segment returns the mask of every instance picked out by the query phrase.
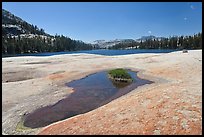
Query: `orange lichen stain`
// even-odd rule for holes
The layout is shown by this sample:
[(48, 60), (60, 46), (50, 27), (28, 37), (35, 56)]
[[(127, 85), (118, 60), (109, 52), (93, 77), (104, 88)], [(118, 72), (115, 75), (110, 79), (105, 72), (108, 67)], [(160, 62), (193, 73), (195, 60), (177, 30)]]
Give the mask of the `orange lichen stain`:
[(54, 80), (63, 78), (63, 74), (52, 74), (48, 76), (49, 79)]
[(173, 69), (173, 65), (172, 68), (161, 68), (163, 67), (159, 68), (154, 68), (149, 71), (151, 73), (158, 76), (164, 76), (168, 78), (179, 79), (181, 79), (181, 72), (177, 69)]

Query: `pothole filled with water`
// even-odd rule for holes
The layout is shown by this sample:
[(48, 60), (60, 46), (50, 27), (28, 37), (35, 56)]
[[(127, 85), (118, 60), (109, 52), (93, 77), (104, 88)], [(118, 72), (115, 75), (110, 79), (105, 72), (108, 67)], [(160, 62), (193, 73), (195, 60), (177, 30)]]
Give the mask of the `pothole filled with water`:
[(68, 87), (72, 87), (75, 91), (73, 92), (65, 98), (57, 102), (56, 104), (40, 108), (29, 114), (25, 117), (24, 121), (24, 125), (25, 127), (36, 128), (43, 127), (55, 122), (69, 118), (79, 114), (85, 113), (108, 103), (117, 98), (121, 97), (121, 96), (126, 94), (139, 86), (140, 86), (153, 83), (152, 81), (141, 79), (137, 76), (137, 72), (132, 71), (128, 69), (128, 72), (131, 76), (133, 79), (133, 83), (115, 82), (108, 78), (107, 71), (104, 71), (92, 74), (88, 76), (81, 79), (70, 82), (66, 84)]

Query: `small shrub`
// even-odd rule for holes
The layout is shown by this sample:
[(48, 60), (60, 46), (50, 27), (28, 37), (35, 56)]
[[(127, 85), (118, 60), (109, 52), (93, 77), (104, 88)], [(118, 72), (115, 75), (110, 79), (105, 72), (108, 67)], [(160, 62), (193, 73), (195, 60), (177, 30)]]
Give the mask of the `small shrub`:
[(109, 78), (110, 78), (116, 81), (125, 82), (131, 82), (132, 80), (131, 76), (130, 75), (127, 71), (127, 70), (120, 68), (116, 69), (114, 69), (109, 71), (108, 74), (109, 74)]

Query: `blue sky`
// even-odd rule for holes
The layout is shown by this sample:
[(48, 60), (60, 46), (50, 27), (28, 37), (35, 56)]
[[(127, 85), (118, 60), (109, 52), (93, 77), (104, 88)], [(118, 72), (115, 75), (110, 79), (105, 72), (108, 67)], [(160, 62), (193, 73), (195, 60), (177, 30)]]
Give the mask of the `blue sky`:
[(2, 2), (2, 8), (7, 10), (31, 24), (37, 25), (39, 28), (43, 28), (46, 32), (53, 35), (58, 34), (62, 34), (71, 38), (81, 40), (85, 42), (90, 42), (101, 39), (109, 40), (118, 38), (119, 39), (127, 38), (134, 39), (138, 38), (142, 36), (151, 35), (168, 37), (174, 35), (191, 35), (202, 31), (202, 2), (125, 2), (56, 2)]

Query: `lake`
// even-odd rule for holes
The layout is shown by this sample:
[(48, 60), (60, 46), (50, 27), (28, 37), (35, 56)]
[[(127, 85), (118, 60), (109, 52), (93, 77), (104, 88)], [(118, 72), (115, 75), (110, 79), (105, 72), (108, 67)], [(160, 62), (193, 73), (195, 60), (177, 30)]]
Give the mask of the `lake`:
[(83, 53), (94, 54), (110, 56), (121, 55), (133, 54), (148, 53), (167, 53), (177, 51), (179, 50), (165, 49), (139, 49), (123, 50), (113, 50), (101, 49), (99, 50), (87, 50), (79, 51), (63, 52), (54, 52), (38, 53), (22, 54), (18, 54), (15, 56), (50, 56), (54, 55), (69, 54)]

